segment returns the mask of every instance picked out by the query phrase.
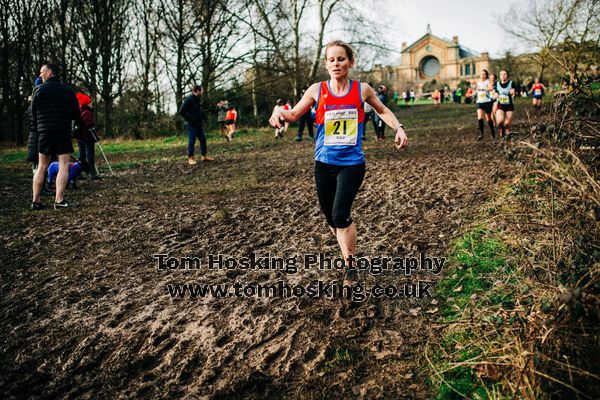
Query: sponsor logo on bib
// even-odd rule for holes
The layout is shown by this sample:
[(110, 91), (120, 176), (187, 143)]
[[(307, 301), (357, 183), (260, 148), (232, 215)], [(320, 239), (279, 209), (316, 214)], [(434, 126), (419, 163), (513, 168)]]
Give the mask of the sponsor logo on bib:
[(358, 125), (358, 109), (343, 109), (339, 110), (326, 111), (324, 116), (325, 124), (325, 130), (324, 145), (328, 146), (339, 145), (349, 146), (356, 145), (357, 141)]

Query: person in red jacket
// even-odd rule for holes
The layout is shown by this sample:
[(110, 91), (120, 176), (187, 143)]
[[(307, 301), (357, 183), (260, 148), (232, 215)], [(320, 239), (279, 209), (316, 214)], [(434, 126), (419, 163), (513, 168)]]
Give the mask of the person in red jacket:
[(80, 121), (78, 122), (78, 126), (75, 132), (75, 136), (78, 142), (79, 152), (79, 160), (86, 168), (91, 180), (100, 180), (102, 179), (97, 170), (95, 163), (95, 144), (98, 140), (93, 113), (92, 98), (84, 93), (77, 93), (76, 95), (80, 108)]

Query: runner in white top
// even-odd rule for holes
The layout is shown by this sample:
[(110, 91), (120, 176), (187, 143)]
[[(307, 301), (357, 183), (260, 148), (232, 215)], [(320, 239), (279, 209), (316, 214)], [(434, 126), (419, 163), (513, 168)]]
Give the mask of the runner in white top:
[(489, 74), (487, 70), (483, 69), (481, 72), (480, 79), (476, 86), (476, 93), (475, 93), (477, 108), (477, 114), (479, 129), (479, 133), (477, 140), (483, 139), (484, 125), (483, 121), (484, 115), (489, 127), (490, 127), (492, 137), (495, 137), (495, 131), (491, 115), (493, 106), (492, 99), (490, 95), (491, 85), (489, 79)]

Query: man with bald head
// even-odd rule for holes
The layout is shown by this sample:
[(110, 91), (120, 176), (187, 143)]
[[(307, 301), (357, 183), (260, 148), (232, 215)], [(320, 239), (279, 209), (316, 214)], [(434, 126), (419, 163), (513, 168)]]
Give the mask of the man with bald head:
[(33, 193), (32, 210), (39, 210), (44, 208), (40, 197), (45, 175), (49, 165), (52, 153), (58, 155), (59, 171), (56, 180), (55, 209), (68, 208), (69, 204), (64, 200), (64, 193), (67, 185), (69, 158), (73, 150), (71, 135), (72, 121), (79, 119), (79, 106), (75, 94), (71, 88), (58, 79), (59, 68), (52, 64), (44, 64), (39, 71), (43, 84), (35, 89), (32, 96), (31, 113), (31, 128), (37, 132), (39, 158), (38, 167), (33, 178)]

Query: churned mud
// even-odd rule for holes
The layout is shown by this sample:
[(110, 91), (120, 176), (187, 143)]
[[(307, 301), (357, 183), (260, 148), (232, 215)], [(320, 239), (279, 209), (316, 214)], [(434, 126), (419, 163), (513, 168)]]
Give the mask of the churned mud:
[[(307, 140), (296, 144), (289, 136), (281, 144), (222, 154), (213, 162), (189, 167), (183, 158), (123, 171), (98, 183), (82, 181), (78, 190), (68, 192), (66, 198), (79, 201), (82, 206), (73, 210), (28, 212), (30, 185), (29, 175), (1, 182), (1, 211), (0, 390), (3, 398), (297, 398), (428, 398), (423, 345), (438, 332), (433, 324), (436, 306), (431, 299), (371, 299), (349, 310), (346, 302), (324, 298), (171, 298), (166, 285), (174, 283), (272, 283), (283, 280), (292, 284), (341, 278), (341, 272), (300, 269), (296, 274), (270, 270), (158, 270), (153, 254), (166, 253), (179, 257), (221, 253), (238, 258), (254, 252), (284, 257), (320, 252), (337, 257), (339, 249), (318, 208), (313, 179), (312, 145)], [(401, 152), (394, 151), (391, 138), (375, 143), (370, 126), (366, 144), (367, 174), (352, 211), (359, 232), (358, 255), (446, 256), (447, 246), (508, 171), (499, 143), (489, 140), (474, 141), (475, 112), (471, 109), (466, 119), (435, 120), (409, 130), (411, 147)], [(392, 283), (437, 278), (429, 274), (408, 276), (388, 271), (380, 276), (366, 276), (366, 284)]]

